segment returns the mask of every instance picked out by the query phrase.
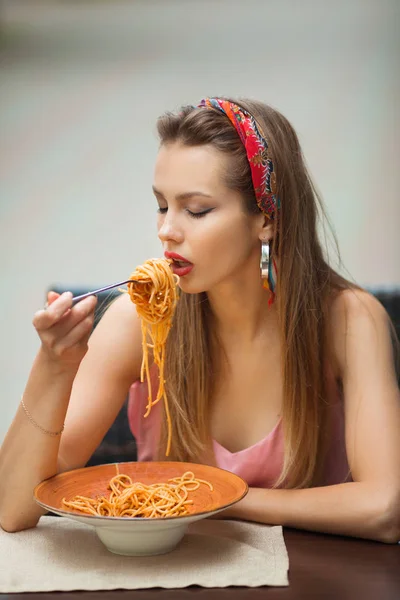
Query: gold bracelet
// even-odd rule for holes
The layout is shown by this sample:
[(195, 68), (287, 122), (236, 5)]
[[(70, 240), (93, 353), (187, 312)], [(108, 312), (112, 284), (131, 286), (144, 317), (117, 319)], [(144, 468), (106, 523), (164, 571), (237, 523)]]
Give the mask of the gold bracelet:
[(56, 432), (53, 432), (46, 429), (42, 427), (35, 421), (25, 405), (23, 398), (21, 398), (21, 404), (26, 415), (31, 423), (37, 428), (44, 433), (51, 436), (55, 437), (61, 435), (64, 430), (64, 425), (63, 425), (61, 430)]

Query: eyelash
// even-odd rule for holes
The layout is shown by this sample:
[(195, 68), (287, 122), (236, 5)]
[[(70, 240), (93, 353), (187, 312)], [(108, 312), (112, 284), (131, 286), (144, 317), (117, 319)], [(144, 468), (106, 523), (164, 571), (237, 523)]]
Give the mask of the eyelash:
[[(203, 211), (196, 213), (189, 211), (191, 210), (186, 209), (187, 213), (193, 218), (197, 218), (196, 219), (203, 217), (207, 214), (211, 212), (213, 209), (212, 207), (211, 209), (207, 209)], [(159, 207), (158, 209), (158, 213), (163, 214), (165, 214), (167, 212), (168, 208), (163, 208)]]

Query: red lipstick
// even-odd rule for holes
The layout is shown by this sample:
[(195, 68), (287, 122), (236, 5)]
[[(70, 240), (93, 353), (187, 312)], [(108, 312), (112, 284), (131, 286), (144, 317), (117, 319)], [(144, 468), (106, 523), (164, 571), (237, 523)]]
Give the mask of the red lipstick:
[(164, 254), (166, 258), (172, 260), (171, 268), (174, 273), (180, 277), (182, 277), (190, 273), (194, 266), (193, 263), (189, 262), (187, 259), (176, 253), (166, 251)]
[(167, 259), (170, 259), (178, 261), (185, 263), (192, 264), (187, 259), (177, 253), (171, 252), (166, 251), (164, 254)]

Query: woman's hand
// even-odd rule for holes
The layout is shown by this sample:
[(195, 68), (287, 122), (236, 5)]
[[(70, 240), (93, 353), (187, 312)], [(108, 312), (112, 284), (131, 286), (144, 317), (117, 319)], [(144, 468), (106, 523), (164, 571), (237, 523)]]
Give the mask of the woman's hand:
[(91, 296), (72, 306), (72, 292), (66, 292), (60, 295), (54, 292), (49, 292), (46, 308), (37, 312), (33, 319), (33, 324), (41, 340), (42, 345), (41, 350), (49, 361), (61, 367), (78, 367), (88, 349), (88, 340), (92, 330), (94, 321), (94, 312), (97, 300), (96, 296)]

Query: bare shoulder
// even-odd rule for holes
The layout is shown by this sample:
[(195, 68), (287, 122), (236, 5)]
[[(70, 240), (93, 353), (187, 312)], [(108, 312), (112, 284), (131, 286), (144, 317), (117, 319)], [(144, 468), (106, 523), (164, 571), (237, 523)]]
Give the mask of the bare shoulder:
[[(102, 332), (105, 328), (112, 336), (115, 326), (117, 329), (126, 330), (137, 329), (140, 325), (140, 320), (135, 306), (130, 299), (129, 294), (122, 294), (104, 310), (99, 323), (92, 335), (92, 338), (97, 331)], [(100, 315), (102, 310), (100, 305)]]
[(356, 325), (359, 323), (374, 325), (381, 323), (388, 324), (386, 311), (382, 305), (373, 295), (366, 291), (361, 289), (346, 289), (338, 293), (331, 302), (330, 309), (330, 320), (331, 324), (339, 328), (345, 325)]
[[(121, 293), (115, 300), (110, 303), (104, 312), (103, 319), (105, 317), (110, 318), (110, 316), (118, 318), (118, 317), (122, 317), (129, 320), (137, 320), (138, 317), (135, 305), (132, 302), (130, 298), (128, 293)], [(101, 304), (100, 306), (100, 312), (101, 310)]]
[(118, 372), (127, 373), (127, 378), (138, 375), (142, 357), (141, 332), (141, 323), (135, 307), (127, 294), (122, 294), (106, 309), (99, 323), (93, 332), (89, 341), (89, 348), (88, 357), (91, 361), (100, 362), (114, 363), (114, 367)]
[(382, 304), (371, 294), (365, 290), (349, 288), (338, 293), (331, 301), (328, 314), (328, 328), (335, 362), (342, 374), (349, 359), (355, 352), (360, 356), (369, 352), (374, 353), (379, 350), (384, 351), (387, 355), (391, 354), (390, 332), (388, 315)]

